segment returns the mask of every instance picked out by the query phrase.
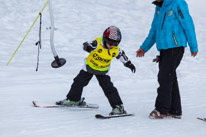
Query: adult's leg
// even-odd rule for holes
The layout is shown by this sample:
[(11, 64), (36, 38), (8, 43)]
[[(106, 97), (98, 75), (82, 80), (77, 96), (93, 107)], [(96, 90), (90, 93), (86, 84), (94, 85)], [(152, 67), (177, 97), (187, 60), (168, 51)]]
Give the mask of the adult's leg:
[[(178, 83), (178, 82), (176, 74), (173, 81), (172, 94), (171, 107), (169, 111), (170, 114), (177, 115), (182, 115), (181, 99), (179, 88)], [(175, 65), (176, 67), (176, 69), (179, 65), (182, 59), (184, 53), (184, 49), (183, 47), (181, 48), (177, 48), (176, 51), (177, 49), (176, 54), (177, 52), (176, 56), (177, 60)]]
[(170, 110), (174, 101), (176, 101), (176, 104), (174, 105), (173, 106), (175, 110), (178, 108), (182, 109), (181, 108), (181, 104), (178, 85), (176, 74), (176, 70), (182, 58), (184, 52), (184, 48), (182, 47), (178, 48), (176, 48), (165, 50), (161, 50), (160, 53), (159, 71), (158, 76), (159, 87), (157, 90), (158, 94), (156, 100), (155, 106), (158, 111), (162, 114), (166, 115)]
[(169, 113), (175, 115), (182, 115), (181, 100), (179, 89), (178, 84), (177, 78), (173, 83), (172, 96), (171, 105), (171, 109), (170, 107)]

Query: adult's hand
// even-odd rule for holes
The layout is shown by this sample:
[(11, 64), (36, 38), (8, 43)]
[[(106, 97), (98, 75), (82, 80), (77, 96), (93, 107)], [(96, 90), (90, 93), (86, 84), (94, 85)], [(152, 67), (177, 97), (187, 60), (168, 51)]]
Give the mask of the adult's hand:
[(196, 56), (198, 52), (191, 52), (191, 56), (195, 57)]
[(140, 49), (136, 51), (136, 57), (144, 57), (145, 51), (144, 50), (140, 48)]

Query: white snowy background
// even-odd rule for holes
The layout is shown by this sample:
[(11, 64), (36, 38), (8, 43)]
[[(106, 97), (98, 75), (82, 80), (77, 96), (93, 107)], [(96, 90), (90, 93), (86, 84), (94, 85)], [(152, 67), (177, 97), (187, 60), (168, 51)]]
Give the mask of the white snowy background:
[[(9, 65), (5, 66), (43, 7), (47, 0), (0, 0), (0, 137), (127, 137), (206, 137), (206, 123), (195, 118), (200, 117), (206, 117), (206, 49), (205, 45), (206, 33), (206, 19), (205, 0), (187, 0), (188, 5), (195, 24), (199, 50), (197, 57), (191, 57), (189, 48), (186, 48), (183, 60), (177, 71), (182, 101), (183, 115), (181, 120), (174, 119), (152, 120), (148, 118), (149, 113), (153, 110), (156, 96), (157, 82), (158, 64), (152, 62), (152, 60), (158, 53), (155, 46), (146, 54), (144, 58), (136, 58), (136, 51), (139, 47), (146, 37), (149, 31), (154, 12), (155, 6), (151, 4), (152, 0), (53, 0), (53, 6), (56, 30), (54, 40), (56, 50), (59, 56), (64, 58), (68, 61), (64, 66), (58, 69), (51, 68), (51, 63), (54, 59), (50, 47), (50, 21), (48, 5), (43, 12), (42, 37), (42, 47), (40, 55), (40, 63), (38, 72), (35, 71), (37, 58), (37, 48), (34, 44), (38, 41), (39, 25), (39, 20), (38, 20)], [(101, 107), (97, 110), (83, 110), (64, 108), (36, 108), (32, 106), (32, 99), (40, 103), (52, 104), (56, 101), (64, 99), (69, 90), (74, 78), (79, 72), (82, 67), (84, 59), (88, 54), (82, 50), (82, 43), (86, 41), (90, 41), (97, 37), (102, 35), (103, 30), (111, 25), (115, 25), (121, 29), (123, 37), (120, 47), (125, 50), (127, 55), (136, 67), (136, 73), (134, 74), (119, 61), (114, 59), (110, 74), (114, 84), (117, 88), (124, 103), (125, 108), (128, 113), (135, 113), (135, 117), (129, 117), (105, 120), (99, 120), (94, 117), (96, 113), (107, 114), (112, 110), (95, 77), (90, 82), (88, 86), (84, 90), (83, 95), (88, 103), (96, 103)]]

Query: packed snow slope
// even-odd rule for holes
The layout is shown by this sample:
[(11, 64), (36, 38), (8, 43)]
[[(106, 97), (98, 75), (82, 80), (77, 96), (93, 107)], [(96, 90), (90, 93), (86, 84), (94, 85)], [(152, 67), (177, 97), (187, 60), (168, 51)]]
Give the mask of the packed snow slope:
[[(154, 46), (143, 58), (136, 58), (136, 51), (144, 40), (148, 34), (153, 16), (155, 7), (151, 4), (152, 0), (52, 0), (53, 4), (55, 27), (54, 45), (59, 56), (64, 58), (68, 61), (64, 66), (58, 69), (51, 68), (51, 63), (54, 59), (50, 47), (50, 20), (48, 6), (44, 9), (42, 17), (43, 22), (42, 27), (42, 47), (40, 54), (39, 71), (35, 72), (38, 52), (36, 44), (39, 38), (39, 18), (25, 40), (8, 66), (5, 66), (41, 10), (46, 2), (46, 0), (0, 0), (0, 103), (0, 137), (127, 137), (206, 137), (206, 123), (195, 118), (200, 117), (206, 117), (206, 49), (205, 45), (206, 31), (206, 19), (205, 0), (187, 0), (191, 14), (194, 20), (199, 48), (198, 56), (194, 58), (190, 56), (189, 48), (186, 48), (183, 60), (177, 71), (182, 100), (183, 115), (181, 120), (174, 119), (152, 120), (148, 118), (149, 113), (153, 110), (156, 96), (157, 82), (158, 64), (152, 62), (152, 59), (159, 54)], [(51, 105), (56, 101), (64, 99), (69, 90), (74, 78), (82, 67), (85, 58), (88, 54), (82, 50), (82, 43), (86, 41), (90, 41), (97, 37), (101, 36), (105, 28), (111, 25), (115, 25), (121, 29), (123, 37), (120, 47), (124, 50), (137, 69), (135, 75), (119, 61), (114, 59), (112, 65), (110, 74), (113, 82), (122, 98), (125, 108), (128, 113), (135, 113), (135, 117), (129, 117), (106, 120), (98, 120), (94, 117), (96, 113), (107, 114), (112, 110), (95, 77), (90, 82), (88, 86), (84, 88), (83, 96), (88, 103), (92, 103), (99, 104), (100, 108), (97, 110), (83, 110), (64, 108), (33, 108), (31, 101), (36, 100), (37, 102)]]

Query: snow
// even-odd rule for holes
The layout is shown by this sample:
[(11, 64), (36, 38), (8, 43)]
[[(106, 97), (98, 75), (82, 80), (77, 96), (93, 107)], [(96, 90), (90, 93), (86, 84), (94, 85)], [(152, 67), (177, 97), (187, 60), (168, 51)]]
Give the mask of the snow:
[[(35, 72), (37, 57), (37, 48), (34, 44), (38, 41), (39, 25), (39, 20), (38, 20), (9, 65), (5, 66), (46, 2), (46, 0), (37, 1), (33, 0), (23, 0), (19, 1), (15, 0), (0, 0), (0, 38), (0, 58), (0, 137), (108, 137), (171, 137), (206, 137), (206, 123), (195, 118), (200, 117), (206, 117), (206, 93), (206, 53), (205, 43), (206, 33), (206, 10), (204, 10), (206, 2), (203, 0), (187, 0), (195, 24), (199, 48), (198, 56), (194, 58), (190, 56), (189, 48), (186, 49), (183, 60), (177, 71), (182, 100), (183, 116), (181, 120), (174, 119), (152, 120), (148, 118), (149, 113), (154, 109), (154, 104), (156, 96), (158, 66), (151, 61), (158, 53), (155, 46), (146, 54), (144, 58), (135, 58), (136, 51), (147, 35), (153, 18), (154, 7), (151, 0), (106, 0), (102, 1), (92, 0), (53, 0), (54, 19), (56, 28), (54, 40), (56, 50), (59, 56), (64, 58), (68, 61), (63, 67), (56, 69), (51, 68), (51, 63), (54, 59), (50, 47), (50, 20), (48, 6), (43, 12), (42, 37), (42, 44), (43, 48), (41, 49), (39, 71)], [(137, 71), (133, 74), (117, 60), (113, 60), (110, 74), (113, 82), (117, 88), (124, 103), (125, 108), (128, 113), (135, 113), (135, 117), (129, 117), (105, 120), (98, 120), (93, 116), (98, 113), (103, 114), (107, 114), (112, 110), (98, 83), (94, 76), (89, 85), (84, 90), (83, 95), (88, 103), (97, 103), (101, 107), (97, 110), (83, 110), (64, 108), (57, 108), (49, 109), (32, 107), (32, 99), (40, 103), (52, 104), (56, 101), (64, 99), (69, 90), (74, 78), (82, 67), (84, 58), (89, 55), (82, 50), (82, 43), (86, 41), (90, 41), (97, 37), (102, 35), (104, 29), (111, 25), (117, 26), (122, 30), (123, 37), (120, 47), (124, 49), (129, 58), (135, 64)]]

